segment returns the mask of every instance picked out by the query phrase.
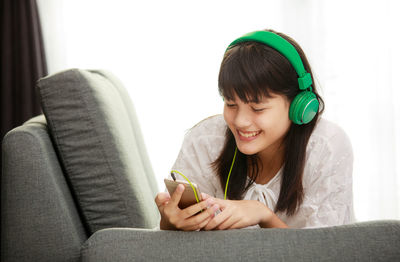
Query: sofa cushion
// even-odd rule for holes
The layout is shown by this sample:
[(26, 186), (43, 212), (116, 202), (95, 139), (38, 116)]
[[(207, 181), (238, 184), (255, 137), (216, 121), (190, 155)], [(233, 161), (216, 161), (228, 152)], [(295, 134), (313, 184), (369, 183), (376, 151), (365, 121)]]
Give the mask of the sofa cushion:
[(117, 227), (127, 227), (150, 228), (156, 226), (158, 219), (158, 211), (154, 203), (154, 196), (158, 190), (145, 148), (133, 107), (126, 92), (119, 81), (109, 73), (104, 71), (71, 69), (40, 79), (38, 83), (38, 91), (41, 104), (49, 126), (50, 132), (66, 176), (69, 181), (88, 228), (91, 233), (104, 228)]

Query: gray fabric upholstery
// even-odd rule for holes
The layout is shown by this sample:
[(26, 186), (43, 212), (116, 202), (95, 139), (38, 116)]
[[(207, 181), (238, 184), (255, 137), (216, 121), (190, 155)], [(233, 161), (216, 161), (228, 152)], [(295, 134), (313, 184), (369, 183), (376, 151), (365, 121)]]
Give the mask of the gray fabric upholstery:
[(87, 238), (85, 231), (55, 153), (46, 129), (44, 117), (40, 116), (11, 131), (4, 137), (2, 146), (3, 154), (3, 170), (1, 180), (1, 261), (79, 261), (80, 247)]
[(60, 159), (78, 202), (91, 233), (103, 228), (116, 227), (127, 227), (150, 228), (156, 226), (158, 219), (158, 211), (154, 201), (155, 194), (158, 190), (151, 169), (139, 130), (133, 107), (119, 82), (111, 74), (100, 71), (92, 71), (72, 69), (41, 79), (38, 83), (39, 94), (43, 110), (46, 117), (53, 140), (59, 153)]
[[(109, 73), (102, 71), (89, 71), (73, 69), (47, 77), (39, 82), (39, 91), (50, 132), (42, 115), (9, 132), (5, 137), (2, 144), (3, 156), (1, 184), (1, 261), (122, 261), (265, 261), (400, 261), (400, 221), (386, 221), (362, 223), (338, 227), (305, 230), (287, 229), (232, 230), (228, 231), (198, 232), (156, 231), (145, 229), (156, 225), (159, 216), (154, 201), (154, 196), (158, 190), (132, 104), (121, 83)], [(137, 227), (133, 228), (119, 228), (115, 227)]]
[(128, 114), (129, 119), (129, 123), (132, 129), (135, 139), (136, 144), (135, 145), (140, 153), (140, 158), (141, 158), (145, 173), (145, 177), (147, 180), (150, 186), (154, 196), (158, 193), (158, 188), (157, 184), (148, 155), (146, 147), (144, 143), (143, 137), (136, 114), (136, 111), (131, 101), (130, 96), (126, 90), (123, 85), (114, 75), (107, 71), (103, 70), (96, 70), (98, 71), (93, 71), (103, 76), (108, 79), (119, 93), (122, 101)]
[(400, 221), (376, 221), (335, 227), (312, 229), (248, 229), (211, 232), (186, 232), (158, 231), (131, 229), (109, 229), (96, 232), (84, 245), (82, 251), (82, 262), (117, 261), (122, 262), (143, 261), (262, 261), (400, 261)]

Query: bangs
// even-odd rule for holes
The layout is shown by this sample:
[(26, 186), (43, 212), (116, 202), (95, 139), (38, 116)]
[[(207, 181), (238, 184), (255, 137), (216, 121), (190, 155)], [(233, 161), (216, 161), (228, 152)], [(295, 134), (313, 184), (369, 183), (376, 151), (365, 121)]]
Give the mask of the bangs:
[(245, 103), (253, 102), (256, 103), (260, 102), (264, 98), (268, 98), (272, 97), (272, 93), (282, 93), (282, 82), (277, 79), (281, 79), (282, 73), (270, 58), (269, 60), (271, 52), (277, 52), (262, 44), (252, 42), (248, 42), (237, 46), (235, 46), (227, 51), (221, 65), (218, 82), (220, 95), (229, 100), (234, 100), (236, 94), (241, 101)]

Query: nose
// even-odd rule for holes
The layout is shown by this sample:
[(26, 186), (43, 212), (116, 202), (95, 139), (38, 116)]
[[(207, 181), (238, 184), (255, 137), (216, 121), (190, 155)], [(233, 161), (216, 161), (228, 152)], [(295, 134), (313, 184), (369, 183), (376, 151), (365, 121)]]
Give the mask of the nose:
[(251, 117), (247, 114), (245, 110), (241, 109), (238, 109), (234, 119), (234, 123), (236, 127), (240, 129), (244, 129), (250, 126), (251, 124)]

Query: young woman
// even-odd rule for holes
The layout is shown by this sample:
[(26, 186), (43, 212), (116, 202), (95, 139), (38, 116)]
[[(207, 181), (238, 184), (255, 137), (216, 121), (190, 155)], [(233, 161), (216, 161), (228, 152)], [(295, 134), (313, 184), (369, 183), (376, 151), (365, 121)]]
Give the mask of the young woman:
[(209, 230), (251, 227), (307, 228), (339, 225), (353, 222), (352, 183), (352, 169), (353, 159), (351, 143), (343, 130), (335, 124), (320, 117), (325, 106), (316, 89), (310, 66), (300, 46), (292, 39), (284, 34), (268, 30), (249, 33), (231, 43), (225, 53), (219, 73), (219, 91), (224, 100), (223, 116), (215, 116), (202, 121), (189, 131), (185, 137), (182, 147), (173, 169), (182, 173), (193, 183), (197, 184), (203, 193), (203, 201), (181, 210), (178, 205), (183, 189), (183, 185), (179, 186), (172, 196), (165, 192), (159, 193), (155, 200), (161, 215), (160, 228), (178, 230)]

